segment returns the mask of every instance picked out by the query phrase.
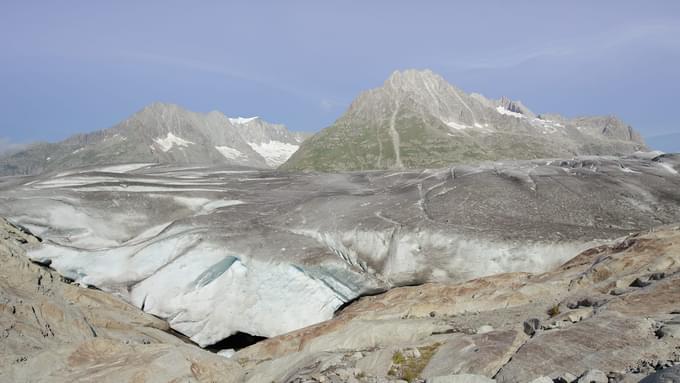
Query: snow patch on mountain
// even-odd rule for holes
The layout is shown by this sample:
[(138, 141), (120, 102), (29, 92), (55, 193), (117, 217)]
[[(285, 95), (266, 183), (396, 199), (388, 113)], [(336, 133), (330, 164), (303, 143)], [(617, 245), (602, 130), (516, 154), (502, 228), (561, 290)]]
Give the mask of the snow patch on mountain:
[[(459, 130), (463, 130), (471, 128), (473, 128), (473, 127), (468, 125), (460, 124), (456, 122), (450, 121), (452, 122), (445, 122), (446, 125), (454, 129)], [(480, 124), (475, 124), (478, 125)]]
[(232, 159), (238, 159), (246, 156), (243, 153), (236, 149), (226, 146), (215, 146), (215, 149), (219, 151), (225, 158)]
[(102, 167), (95, 170), (102, 172), (119, 173), (126, 173), (141, 169), (149, 166), (156, 165), (155, 163), (132, 163), (130, 164), (125, 164)]
[(254, 150), (263, 157), (268, 165), (273, 166), (277, 166), (282, 164), (286, 161), (298, 150), (299, 146), (274, 140), (263, 143), (248, 143), (251, 147)]
[(520, 113), (514, 112), (511, 111), (501, 106), (498, 106), (496, 109), (498, 113), (518, 118), (525, 118), (525, 116)]
[(229, 118), (229, 121), (233, 124), (246, 124), (259, 118), (258, 116), (253, 116), (255, 117), (243, 118), (245, 117)]
[(153, 141), (160, 147), (163, 152), (167, 152), (175, 146), (180, 147), (186, 147), (191, 144), (195, 144), (196, 143), (181, 138), (176, 136), (172, 132), (168, 132), (167, 136), (164, 138), (157, 138)]

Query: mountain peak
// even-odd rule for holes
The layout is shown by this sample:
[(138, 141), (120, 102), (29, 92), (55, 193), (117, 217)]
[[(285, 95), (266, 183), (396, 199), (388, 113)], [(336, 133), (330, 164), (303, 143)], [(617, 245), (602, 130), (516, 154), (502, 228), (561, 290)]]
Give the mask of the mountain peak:
[(318, 170), (323, 171), (381, 169), (392, 169), (447, 166), (451, 164), (504, 159), (526, 159), (566, 157), (587, 154), (626, 154), (645, 149), (644, 142), (632, 128), (606, 117), (598, 118), (570, 119), (559, 116), (538, 119), (522, 102), (505, 97), (499, 100), (490, 100), (478, 94), (467, 94), (430, 70), (414, 70), (394, 71), (381, 87), (365, 91), (353, 101), (348, 111), (331, 126), (304, 143), (301, 147), (282, 167), (288, 170)]
[(146, 111), (155, 112), (184, 111), (185, 109), (180, 106), (176, 104), (171, 103), (159, 102), (158, 101), (147, 105), (141, 110), (142, 112)]
[(142, 163), (220, 165), (234, 165), (261, 168), (272, 168), (286, 161), (298, 148), (305, 136), (289, 131), (282, 125), (268, 123), (256, 117), (230, 119), (220, 112), (214, 111), (207, 113), (190, 111), (176, 104), (153, 102), (115, 126), (90, 133), (75, 135), (60, 143), (48, 144), (41, 147), (35, 146), (7, 157), (0, 158), (0, 175), (33, 174), (54, 170), (63, 170), (82, 166)]
[(511, 99), (507, 97), (503, 96), (498, 102), (499, 105), (508, 111), (520, 114), (529, 117), (535, 117), (534, 113), (528, 108), (520, 101)]
[(427, 69), (422, 70), (414, 69), (408, 69), (401, 71), (394, 71), (386, 81), (384, 85), (399, 88), (421, 88), (426, 84), (430, 84), (445, 81), (442, 77)]

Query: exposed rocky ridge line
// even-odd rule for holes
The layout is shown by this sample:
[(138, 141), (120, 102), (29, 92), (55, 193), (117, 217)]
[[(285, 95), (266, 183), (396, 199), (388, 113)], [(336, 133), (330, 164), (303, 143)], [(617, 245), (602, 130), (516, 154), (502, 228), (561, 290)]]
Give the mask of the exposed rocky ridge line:
[[(234, 357), (250, 370), (250, 381), (313, 382), (351, 381), (358, 382), (393, 382), (406, 380), (410, 382), (518, 382), (637, 382), (649, 374), (675, 365), (664, 376), (677, 376), (680, 356), (680, 226), (668, 226), (644, 233), (631, 235), (611, 244), (589, 249), (552, 271), (541, 274), (514, 273), (491, 276), (457, 284), (436, 283), (419, 286), (395, 288), (384, 294), (363, 298), (344, 309), (333, 320), (267, 340), (239, 351)], [(657, 373), (644, 381), (663, 381)]]
[(147, 314), (107, 293), (76, 286), (65, 281), (53, 271), (32, 263), (25, 257), (24, 248), (38, 244), (38, 238), (0, 217), (0, 325), (0, 382), (63, 382), (68, 381), (91, 382), (166, 382), (171, 381), (204, 382), (240, 382), (243, 374), (238, 364), (189, 344), (168, 333), (169, 327), (166, 322)]
[(306, 137), (303, 133), (290, 132), (282, 125), (269, 123), (257, 117), (246, 119), (231, 119), (216, 111), (205, 114), (192, 112), (173, 104), (153, 103), (114, 127), (92, 133), (75, 135), (59, 143), (43, 143), (32, 145), (24, 150), (0, 157), (0, 175), (22, 175), (64, 170), (83, 166), (143, 163), (221, 165), (237, 165), (260, 168), (272, 168), (280, 165), (294, 152)]
[(596, 241), (607, 240), (661, 224), (680, 221), (680, 157), (669, 155), (649, 158), (590, 157), (559, 160), (513, 161), (417, 171), (360, 172), (336, 174), (305, 174), (218, 168), (182, 168), (162, 166), (139, 169), (78, 170), (56, 175), (0, 180), (0, 212), (45, 238), (45, 244), (28, 254), (34, 260), (50, 263), (57, 271), (81, 284), (96, 286), (117, 295), (148, 312), (168, 320), (171, 326), (205, 347), (239, 332), (268, 338), (332, 318), (334, 311), (352, 299), (394, 287), (429, 282), (456, 282), (502, 272), (539, 272), (551, 269)]
[(536, 115), (520, 102), (508, 99), (490, 100), (479, 94), (467, 94), (430, 71), (407, 70), (394, 72), (380, 88), (368, 90), (357, 97), (346, 112), (334, 124), (311, 137), (281, 168), (288, 170), (309, 170), (328, 171), (441, 167), (456, 163), (469, 163), (492, 160), (528, 159), (582, 155), (624, 155), (646, 150), (643, 139), (633, 128), (613, 116), (582, 117), (570, 119), (550, 114)]

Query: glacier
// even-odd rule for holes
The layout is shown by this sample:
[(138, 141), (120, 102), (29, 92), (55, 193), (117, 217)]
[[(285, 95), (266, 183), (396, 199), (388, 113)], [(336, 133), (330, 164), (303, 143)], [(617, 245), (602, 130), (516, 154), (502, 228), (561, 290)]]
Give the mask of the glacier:
[(588, 246), (679, 219), (680, 159), (676, 154), (650, 157), (581, 157), (566, 159), (492, 162), (438, 169), (308, 174), (221, 167), (188, 167), (142, 164), (113, 167), (94, 167), (38, 176), (0, 178), (0, 213), (43, 238), (43, 243), (28, 253), (33, 260), (48, 265), (76, 283), (103, 289), (161, 318), (202, 346), (210, 346), (238, 332), (267, 337), (278, 335), (328, 319), (346, 302), (395, 287), (437, 281), (462, 281), (500, 272), (540, 272), (566, 261)]

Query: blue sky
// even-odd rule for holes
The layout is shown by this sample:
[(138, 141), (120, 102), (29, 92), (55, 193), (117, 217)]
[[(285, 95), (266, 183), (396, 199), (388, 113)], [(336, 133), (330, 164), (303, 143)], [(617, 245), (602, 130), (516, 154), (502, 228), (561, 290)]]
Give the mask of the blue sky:
[(568, 116), (615, 113), (647, 136), (679, 132), (680, 50), (680, 1), (495, 1), (473, 2), (435, 1), (245, 1), (241, 2), (183, 1), (4, 1), (0, 5), (0, 146), (39, 140), (56, 141), (75, 133), (108, 128), (153, 101), (173, 102), (197, 111), (219, 110), (232, 117), (257, 115), (295, 130), (318, 131), (335, 121), (360, 91), (381, 85), (394, 69), (429, 68), (465, 90), (496, 98), (504, 95), (521, 100), (536, 112), (558, 112)]

